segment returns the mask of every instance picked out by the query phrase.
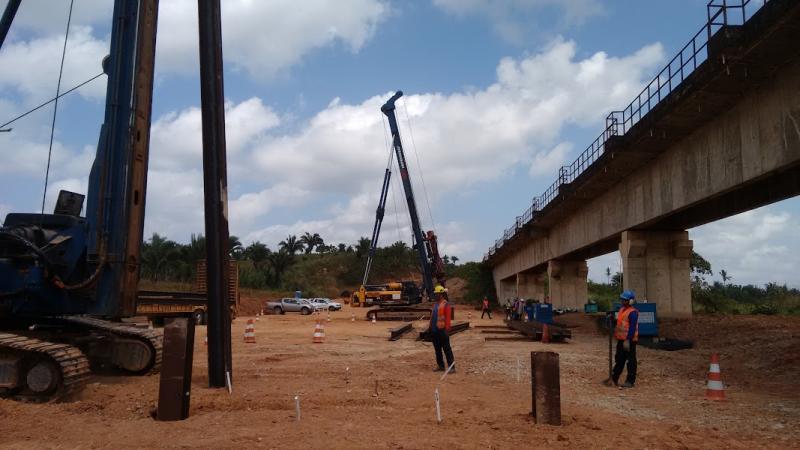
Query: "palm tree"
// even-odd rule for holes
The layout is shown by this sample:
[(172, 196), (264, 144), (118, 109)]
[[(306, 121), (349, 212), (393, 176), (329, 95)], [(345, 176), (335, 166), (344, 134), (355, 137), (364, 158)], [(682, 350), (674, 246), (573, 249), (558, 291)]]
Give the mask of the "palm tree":
[(339, 253), (343, 253), (347, 252), (347, 245), (343, 243), (339, 243), (337, 249)]
[(237, 260), (241, 260), (243, 256), (244, 247), (238, 237), (234, 235), (229, 235), (229, 254), (233, 259)]
[(358, 242), (355, 250), (358, 258), (361, 258), (366, 255), (369, 251), (371, 244), (371, 240), (365, 237), (361, 237)]
[(451, 259), (451, 261), (454, 266), (457, 265), (457, 260), (458, 262), (459, 258), (455, 256), (452, 256)]
[(267, 257), (272, 268), (274, 277), (274, 285), (278, 288), (281, 284), (281, 276), (286, 271), (293, 261), (293, 255), (282, 249), (281, 251), (272, 253)]
[(174, 264), (180, 256), (178, 248), (178, 244), (159, 235), (155, 232), (149, 242), (145, 242), (142, 249), (142, 270), (146, 276), (155, 282), (165, 278), (175, 269)]
[(290, 235), (284, 240), (279, 243), (280, 250), (285, 252), (292, 256), (299, 251), (303, 249), (303, 244), (299, 241), (295, 235)]
[(325, 244), (323, 240), (318, 233), (312, 233), (306, 232), (299, 240), (305, 247), (305, 254), (309, 254), (316, 248), (318, 249)]
[(607, 276), (607, 284), (610, 284), (611, 271), (610, 267), (607, 267), (605, 272)]
[(732, 277), (728, 274), (726, 270), (723, 269), (719, 272), (724, 284), (725, 285)]
[(243, 255), (252, 262), (254, 267), (258, 270), (263, 270), (271, 253), (270, 249), (264, 244), (258, 241), (255, 241), (243, 251)]

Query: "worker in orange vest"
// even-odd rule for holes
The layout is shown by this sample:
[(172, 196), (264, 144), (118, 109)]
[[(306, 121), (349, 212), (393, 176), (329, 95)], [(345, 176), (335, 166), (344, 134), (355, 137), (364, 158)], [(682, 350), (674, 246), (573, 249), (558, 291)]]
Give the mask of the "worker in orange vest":
[(627, 374), (625, 383), (619, 386), (621, 389), (634, 387), (637, 368), (636, 347), (638, 340), (638, 310), (630, 304), (635, 298), (635, 294), (629, 290), (625, 290), (620, 296), (622, 305), (618, 313), (614, 335), (617, 340), (617, 344), (615, 358), (615, 363), (612, 372), (612, 380), (614, 385), (618, 385), (618, 381), (627, 362)]
[(455, 373), (454, 358), (451, 347), (448, 333), (451, 328), (451, 324), (452, 308), (448, 301), (446, 289), (442, 285), (437, 285), (434, 289), (434, 293), (436, 301), (432, 309), (430, 327), (430, 333), (436, 356), (437, 366), (434, 371), (445, 371), (443, 352), (447, 360), (448, 367), (452, 366), (451, 373)]
[(489, 302), (488, 297), (485, 296), (482, 302), (482, 312), (481, 319), (483, 319), (484, 315), (484, 314), (488, 314), (490, 320), (491, 318), (492, 320), (490, 305), (489, 307)]

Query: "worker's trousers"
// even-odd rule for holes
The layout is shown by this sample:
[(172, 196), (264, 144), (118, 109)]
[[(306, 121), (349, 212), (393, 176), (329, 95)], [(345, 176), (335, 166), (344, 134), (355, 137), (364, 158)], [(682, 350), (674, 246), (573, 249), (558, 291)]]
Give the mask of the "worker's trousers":
[(488, 314), (490, 320), (491, 318), (492, 320), (491, 311), (490, 309), (483, 309), (482, 312), (481, 318), (482, 320), (484, 318), (484, 314)]
[(447, 360), (447, 367), (453, 364), (454, 358), (450, 343), (449, 337), (447, 333), (444, 329), (439, 329), (434, 327), (431, 331), (432, 342), (434, 346), (438, 368), (445, 368), (443, 355), (442, 355), (443, 352)]
[(615, 384), (619, 382), (619, 379), (627, 362), (627, 370), (626, 383), (635, 384), (637, 368), (636, 347), (636, 342), (630, 342), (630, 350), (624, 350), (623, 340), (617, 340), (617, 345), (616, 349), (615, 362), (612, 373), (612, 378)]

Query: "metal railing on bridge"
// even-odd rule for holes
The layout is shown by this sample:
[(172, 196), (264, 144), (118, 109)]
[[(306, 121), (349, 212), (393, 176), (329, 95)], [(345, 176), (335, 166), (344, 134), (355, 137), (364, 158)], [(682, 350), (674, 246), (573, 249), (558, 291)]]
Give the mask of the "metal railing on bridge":
[(572, 182), (604, 153), (606, 143), (611, 136), (623, 136), (690, 75), (708, 58), (708, 43), (717, 31), (727, 26), (744, 25), (768, 0), (711, 0), (707, 5), (707, 22), (691, 39), (622, 111), (613, 111), (607, 116), (605, 129), (570, 165), (561, 167), (556, 181), (541, 195), (533, 198), (531, 205), (521, 216), (517, 216), (515, 225), (505, 230), (502, 238), (497, 240), (484, 256), (484, 261), (490, 257), (529, 222), (558, 195), (561, 187)]

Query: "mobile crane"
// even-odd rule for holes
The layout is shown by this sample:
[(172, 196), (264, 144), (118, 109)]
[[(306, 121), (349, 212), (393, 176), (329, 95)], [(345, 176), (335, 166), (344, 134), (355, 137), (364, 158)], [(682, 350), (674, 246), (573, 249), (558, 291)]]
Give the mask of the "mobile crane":
[(367, 312), (367, 319), (397, 319), (412, 318), (429, 312), (429, 308), (417, 306), (425, 300), (432, 298), (435, 278), (437, 284), (445, 286), (446, 280), (444, 265), (438, 251), (437, 237), (432, 230), (423, 234), (395, 113), (395, 103), (404, 94), (398, 90), (381, 108), (381, 112), (387, 117), (392, 138), (392, 149), (396, 158), (410, 217), (414, 239), (413, 248), (417, 251), (422, 278), (422, 287), (411, 281), (394, 282), (372, 285), (367, 284), (373, 260), (375, 256), (391, 179), (391, 158), (385, 173), (374, 226), (362, 284), (358, 291), (353, 294), (352, 302), (357, 305), (375, 305), (380, 307)]
[[(85, 196), (61, 190), (53, 214), (9, 213), (0, 229), (0, 396), (30, 401), (50, 401), (76, 391), (86, 382), (92, 370), (109, 369), (129, 374), (144, 374), (158, 368), (162, 354), (162, 338), (159, 332), (123, 325), (118, 319), (135, 315), (144, 219), (158, 0), (114, 0), (110, 55), (103, 60), (103, 70), (108, 77), (104, 121), (101, 127), (96, 156), (89, 175), (88, 198), (85, 216), (80, 216)], [(10, 19), (2, 25), (7, 30)]]

